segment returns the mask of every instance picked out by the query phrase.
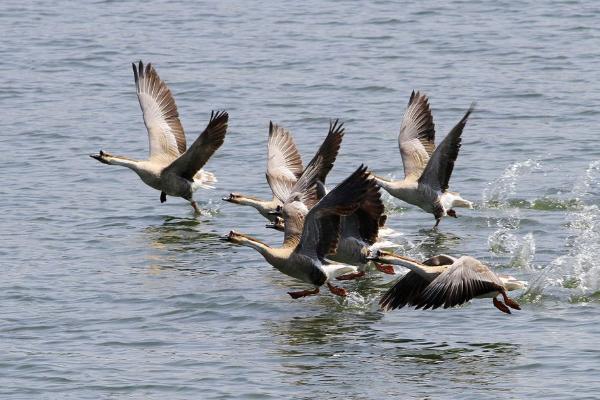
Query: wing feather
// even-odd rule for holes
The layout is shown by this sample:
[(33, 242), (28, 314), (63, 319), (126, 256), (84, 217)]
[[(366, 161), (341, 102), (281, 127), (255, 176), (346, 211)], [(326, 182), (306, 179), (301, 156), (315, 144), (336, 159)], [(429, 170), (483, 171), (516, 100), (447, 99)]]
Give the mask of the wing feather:
[(475, 297), (503, 289), (502, 282), (490, 269), (474, 258), (465, 256), (458, 259), (455, 264), (443, 272), (431, 282), (423, 292), (421, 299), (416, 306), (423, 309), (443, 307), (446, 308), (462, 304), (470, 300)]
[(410, 271), (405, 275), (384, 294), (379, 303), (379, 304), (384, 311), (390, 311), (395, 309), (402, 308), (407, 305), (412, 306), (419, 304), (421, 301), (421, 296), (424, 289), (428, 286), (429, 282), (420, 276), (416, 272)]
[(416, 180), (420, 177), (428, 162), (435, 148), (435, 128), (427, 96), (418, 92), (413, 91), (411, 96), (401, 124), (398, 140), (406, 178)]
[(301, 175), (304, 170), (301, 157), (290, 131), (270, 122), (269, 129), (268, 151), (267, 170), (267, 174), (273, 177), (289, 179), (293, 181), (297, 180)]
[(186, 143), (184, 131), (180, 121), (175, 100), (165, 82), (161, 80), (150, 62), (146, 66), (140, 60), (138, 64), (132, 63), (138, 99), (143, 113), (144, 122), (148, 132), (150, 159), (173, 160), (186, 151)]
[(172, 171), (188, 180), (193, 180), (195, 175), (206, 163), (219, 147), (223, 144), (228, 125), (228, 113), (224, 111), (213, 111), (206, 128), (185, 153), (171, 163), (167, 168), (168, 171)]
[(335, 253), (339, 239), (340, 229), (340, 217), (349, 215), (355, 212), (371, 188), (376, 188), (376, 184), (362, 164), (356, 171), (323, 197), (308, 213), (305, 219), (301, 239), (295, 251), (316, 258), (322, 259), (328, 255)]
[(429, 160), (419, 180), (420, 183), (424, 183), (431, 187), (435, 190), (444, 192), (448, 189), (450, 177), (461, 146), (461, 136), (469, 116), (473, 110), (474, 106), (472, 104), (461, 120), (450, 132), (438, 146)]

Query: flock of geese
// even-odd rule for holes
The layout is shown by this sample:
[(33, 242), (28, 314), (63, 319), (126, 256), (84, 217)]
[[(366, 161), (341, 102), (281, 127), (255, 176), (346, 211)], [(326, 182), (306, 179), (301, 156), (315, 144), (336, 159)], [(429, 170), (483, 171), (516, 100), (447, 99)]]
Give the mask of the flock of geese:
[[(394, 264), (410, 270), (379, 300), (383, 310), (391, 310), (408, 306), (425, 309), (460, 305), (474, 298), (491, 297), (496, 308), (510, 314), (510, 309), (520, 309), (518, 303), (507, 295), (508, 291), (525, 288), (526, 283), (509, 276), (497, 274), (478, 260), (467, 255), (457, 258), (441, 254), (423, 261), (415, 260), (383, 250), (394, 246), (382, 234), (387, 218), (379, 189), (434, 215), (436, 228), (444, 216), (457, 217), (455, 207), (472, 208), (472, 203), (462, 198), (459, 193), (449, 191), (449, 181), (461, 144), (461, 136), (473, 107), (469, 108), (462, 118), (439, 144), (435, 147), (435, 129), (427, 95), (413, 91), (404, 115), (398, 139), (405, 173), (404, 180), (391, 181), (374, 175), (363, 164), (330, 191), (325, 186), (326, 179), (337, 157), (344, 133), (344, 125), (337, 120), (330, 123), (328, 134), (310, 162), (305, 167), (289, 130), (271, 122), (269, 128), (266, 180), (274, 196), (267, 200), (234, 192), (222, 199), (230, 203), (254, 207), (268, 222), (267, 227), (284, 232), (281, 247), (274, 247), (243, 233), (232, 231), (222, 240), (255, 249), (274, 267), (285, 274), (311, 285), (311, 289), (287, 293), (294, 299), (317, 294), (324, 284), (336, 296), (347, 296), (347, 291), (334, 282), (359, 279), (370, 265), (387, 274), (395, 274)], [(152, 65), (140, 62), (133, 69), (137, 94), (149, 138), (149, 159), (137, 160), (101, 151), (90, 156), (105, 164), (124, 166), (136, 172), (143, 182), (160, 192), (160, 202), (166, 202), (167, 195), (187, 199), (196, 212), (200, 211), (192, 195), (199, 188), (212, 188), (217, 178), (202, 168), (224, 142), (230, 116), (224, 111), (212, 112), (206, 128), (188, 148), (173, 96)]]

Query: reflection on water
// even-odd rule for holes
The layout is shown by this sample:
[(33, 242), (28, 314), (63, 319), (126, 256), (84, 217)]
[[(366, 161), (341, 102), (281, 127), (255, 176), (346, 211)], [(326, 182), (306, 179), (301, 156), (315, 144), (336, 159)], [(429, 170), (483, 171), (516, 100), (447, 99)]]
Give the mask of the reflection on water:
[[(183, 271), (193, 271), (202, 272), (199, 267), (203, 260), (220, 255), (223, 250), (219, 235), (208, 230), (212, 228), (214, 221), (206, 217), (179, 217), (165, 216), (162, 225), (150, 225), (142, 230), (144, 239), (148, 242), (148, 248), (152, 250), (145, 256), (150, 263), (150, 270), (156, 272), (165, 269), (177, 269)], [(192, 259), (191, 263), (185, 262)]]
[(424, 259), (442, 253), (452, 254), (456, 253), (454, 249), (459, 246), (462, 239), (458, 236), (450, 232), (448, 232), (438, 229), (421, 229), (419, 232), (421, 236), (420, 240), (413, 249), (413, 252), (418, 252), (424, 255)]

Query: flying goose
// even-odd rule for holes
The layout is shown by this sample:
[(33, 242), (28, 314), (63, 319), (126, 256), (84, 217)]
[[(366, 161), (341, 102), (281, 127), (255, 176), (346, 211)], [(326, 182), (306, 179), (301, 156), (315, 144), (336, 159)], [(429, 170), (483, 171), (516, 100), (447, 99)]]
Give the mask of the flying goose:
[[(526, 286), (526, 282), (520, 281), (511, 276), (496, 274), (488, 267), (475, 258), (468, 256), (456, 258), (442, 254), (421, 262), (409, 258), (379, 250), (375, 252), (370, 258), (378, 261), (402, 266), (411, 270), (385, 293), (379, 303), (382, 308), (387, 311), (403, 307), (407, 305), (425, 309), (431, 308), (435, 309), (442, 306), (446, 308), (460, 305), (474, 298), (492, 297), (494, 306), (504, 313), (511, 313), (509, 308), (520, 310), (519, 303), (507, 296), (507, 291), (522, 289)], [(500, 294), (505, 302), (497, 299)]]
[[(266, 175), (269, 186), (273, 181), (286, 182), (287, 191), (293, 186), (303, 173), (304, 169), (301, 157), (290, 131), (276, 124), (271, 121), (269, 127), (268, 154)], [(224, 197), (223, 200), (231, 203), (251, 206), (266, 218), (275, 223), (277, 217), (274, 212), (284, 204), (273, 192), (273, 198), (269, 200), (263, 200), (254, 196), (232, 193), (228, 197)], [(324, 147), (335, 152), (332, 163), (337, 155), (344, 132), (343, 124), (336, 120), (330, 123), (329, 131), (325, 141), (317, 153)], [(332, 168), (332, 164), (324, 167), (319, 173), (318, 179), (324, 184), (327, 175)], [(279, 193), (284, 198), (290, 193)], [(314, 157), (309, 165), (314, 165)]]
[(145, 68), (141, 60), (138, 65), (132, 63), (138, 98), (149, 137), (149, 160), (135, 160), (127, 157), (112, 155), (101, 150), (98, 154), (92, 154), (91, 157), (105, 164), (120, 165), (131, 169), (137, 173), (144, 183), (161, 192), (160, 197), (161, 203), (166, 202), (166, 195), (181, 197), (189, 201), (196, 212), (200, 212), (192, 194), (200, 187), (209, 188), (211, 183), (216, 182), (214, 175), (201, 169), (218, 148), (223, 144), (228, 124), (228, 113), (223, 111), (212, 112), (207, 127), (186, 151), (186, 140), (174, 99), (167, 85), (160, 78), (149, 62)]
[(403, 180), (391, 181), (380, 177), (376, 177), (378, 184), (393, 196), (419, 207), (425, 211), (434, 215), (437, 227), (442, 217), (447, 215), (456, 217), (455, 207), (461, 207), (472, 208), (472, 203), (462, 198), (459, 193), (448, 191), (449, 180), (461, 145), (461, 135), (469, 116), (473, 109), (473, 104), (461, 120), (450, 132), (439, 145), (435, 147), (435, 132), (433, 120), (427, 96), (413, 91), (403, 118), (398, 138), (399, 146), (404, 168), (405, 176)]
[[(385, 223), (384, 206), (378, 188), (367, 194), (355, 212), (347, 216), (341, 218), (340, 235), (336, 252), (326, 257), (331, 260), (360, 267), (359, 271), (336, 278), (339, 280), (355, 279), (364, 275), (366, 266), (369, 261), (367, 257), (372, 250), (392, 245), (394, 243), (378, 241), (378, 234), (380, 226)], [(274, 222), (266, 225), (267, 228), (272, 228), (281, 231), (285, 231), (285, 219), (278, 215)], [(388, 274), (395, 274), (393, 266), (374, 263), (377, 269)]]
[(340, 217), (354, 213), (363, 199), (379, 189), (365, 167), (361, 165), (354, 173), (322, 198), (305, 214), (306, 204), (311, 202), (306, 197), (316, 197), (316, 187), (304, 193), (294, 192), (290, 200), (284, 204), (282, 212), (286, 221), (284, 239), (282, 247), (274, 248), (252, 237), (233, 231), (223, 239), (230, 242), (254, 248), (272, 265), (283, 273), (314, 286), (314, 289), (287, 293), (294, 299), (319, 293), (319, 286), (326, 284), (331, 292), (339, 296), (346, 296), (347, 292), (342, 288), (334, 286), (329, 280), (344, 274), (356, 272), (356, 267), (332, 262), (325, 258), (335, 252), (340, 234)]

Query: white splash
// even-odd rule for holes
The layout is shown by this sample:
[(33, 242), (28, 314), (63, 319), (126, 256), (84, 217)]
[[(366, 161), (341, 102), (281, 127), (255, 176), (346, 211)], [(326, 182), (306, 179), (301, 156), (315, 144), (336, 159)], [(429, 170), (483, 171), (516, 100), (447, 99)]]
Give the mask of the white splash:
[(521, 216), (519, 208), (511, 206), (510, 200), (517, 193), (517, 185), (522, 177), (542, 168), (541, 161), (529, 159), (524, 161), (514, 163), (504, 170), (500, 177), (489, 183), (483, 194), (482, 203), (484, 207), (494, 209), (494, 213), (488, 217), (488, 227), (495, 225), (499, 228), (488, 237), (488, 245), (491, 252), (497, 255), (507, 255), (511, 256), (509, 264), (514, 267), (529, 268), (535, 256), (535, 240), (533, 234), (529, 233), (521, 237), (515, 233), (520, 227)]
[(572, 192), (573, 197), (581, 202), (581, 206), (567, 214), (568, 229), (571, 233), (566, 241), (567, 254), (559, 256), (546, 267), (543, 275), (532, 285), (531, 290), (541, 294), (545, 289), (551, 288), (569, 297), (573, 301), (593, 295), (600, 290), (600, 265), (598, 261), (600, 254), (600, 209), (597, 204), (589, 204), (597, 200), (597, 193), (592, 193), (600, 185), (600, 160), (590, 163), (585, 173), (574, 185)]

